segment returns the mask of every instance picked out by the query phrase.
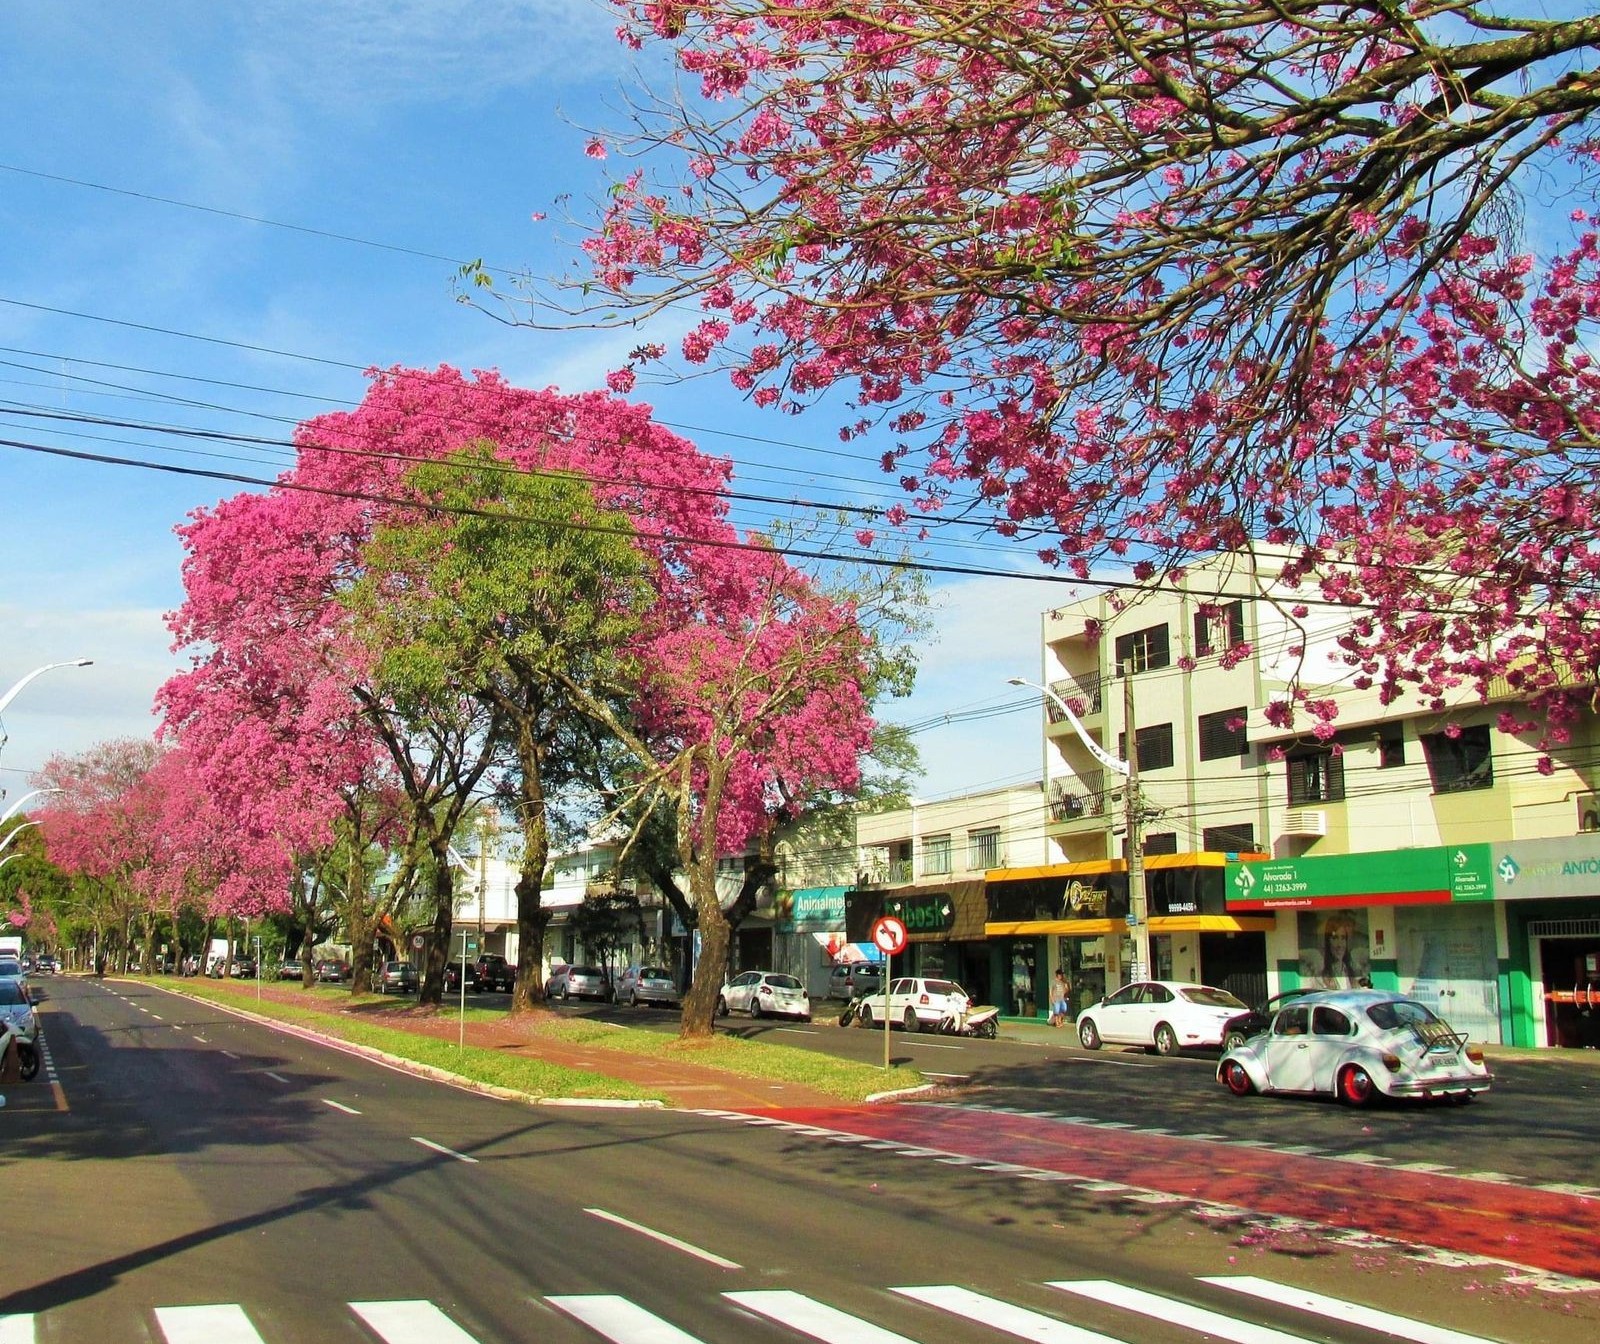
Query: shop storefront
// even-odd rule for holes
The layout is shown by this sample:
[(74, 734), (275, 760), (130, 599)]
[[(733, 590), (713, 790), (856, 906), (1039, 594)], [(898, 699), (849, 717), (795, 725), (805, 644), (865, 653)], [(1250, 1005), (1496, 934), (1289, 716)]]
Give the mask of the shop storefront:
[(880, 916), (889, 915), (901, 920), (908, 930), (909, 945), (905, 954), (896, 959), (891, 973), (956, 979), (977, 1003), (1005, 1003), (993, 996), (1003, 992), (1004, 980), (996, 973), (985, 938), (986, 901), (985, 884), (980, 878), (937, 885), (924, 884), (878, 889), (856, 889), (846, 893), (846, 938), (853, 943), (870, 943), (872, 925)]
[(1278, 989), (1356, 987), (1364, 984), (1400, 991), (1418, 999), (1475, 1040), (1498, 1042), (1513, 1039), (1508, 1010), (1509, 965), (1506, 957), (1500, 908), (1495, 899), (1490, 845), (1471, 845), (1231, 863), (1228, 868), (1228, 908), (1239, 912), (1276, 910), (1283, 918), (1268, 944)]
[[(1011, 1015), (1044, 1017), (1048, 1012), (1048, 985), (1057, 968), (1064, 971), (1072, 987), (1071, 1004), (1074, 1014), (1125, 983), (1133, 952), (1127, 919), (1129, 909), (1127, 871), (1121, 860), (1099, 860), (1029, 869), (990, 871), (987, 881), (989, 914), (986, 929), (993, 962), (1009, 993), (1003, 1008)], [(1264, 994), (1267, 970), (1265, 933), (1277, 922), (1271, 912), (1241, 913), (1227, 909), (1225, 854), (1199, 854), (1147, 856), (1144, 866), (1153, 978), (1202, 981), (1228, 988), (1251, 1002)]]

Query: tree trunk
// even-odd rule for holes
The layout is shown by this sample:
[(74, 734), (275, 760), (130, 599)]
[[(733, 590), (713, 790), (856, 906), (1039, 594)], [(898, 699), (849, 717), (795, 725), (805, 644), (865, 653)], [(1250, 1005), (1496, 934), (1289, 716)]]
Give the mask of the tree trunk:
[(450, 955), (455, 898), (454, 875), (449, 864), (447, 842), (441, 842), (440, 848), (433, 853), (433, 889), (434, 907), (432, 936), (426, 951), (426, 960), (419, 996), (419, 1003), (441, 1006), (443, 997), (444, 970)]
[[(689, 990), (683, 1001), (680, 1035), (683, 1039), (708, 1038), (714, 1034), (716, 1005), (721, 991), (731, 938), (731, 929), (721, 910), (717, 895), (714, 868), (707, 879), (698, 874), (692, 879), (697, 908), (700, 949)], [(709, 894), (699, 890), (704, 885), (709, 885)]]

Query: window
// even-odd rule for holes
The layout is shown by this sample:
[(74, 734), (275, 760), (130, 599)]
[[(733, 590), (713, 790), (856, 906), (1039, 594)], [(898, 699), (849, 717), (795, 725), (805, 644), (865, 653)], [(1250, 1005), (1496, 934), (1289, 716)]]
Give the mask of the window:
[(951, 838), (949, 834), (925, 837), (923, 849), (923, 874), (928, 875), (947, 874), (951, 872)]
[(1231, 824), (1208, 828), (1203, 831), (1203, 849), (1208, 852), (1236, 853), (1254, 851), (1256, 847), (1252, 822), (1237, 822)]
[(968, 832), (968, 868), (982, 870), (1000, 867), (999, 850), (1000, 833), (998, 828), (981, 829)]
[(1387, 769), (1405, 765), (1404, 734), (1400, 725), (1380, 725), (1375, 734), (1380, 768)]
[(1197, 611), (1194, 616), (1194, 650), (1196, 656), (1204, 656), (1234, 648), (1245, 642), (1243, 601), (1237, 600), (1220, 606)]
[(1343, 757), (1335, 754), (1331, 747), (1294, 749), (1286, 758), (1288, 781), (1288, 801), (1290, 805), (1341, 800), (1345, 795)]
[[(1138, 767), (1141, 772), (1172, 767), (1175, 761), (1172, 723), (1136, 728), (1136, 738), (1138, 754)], [(1118, 736), (1118, 752), (1122, 759), (1128, 760), (1126, 737), (1125, 733)]]
[(1136, 673), (1170, 666), (1170, 641), (1168, 627), (1165, 623), (1117, 637), (1115, 641), (1115, 655), (1118, 668)]
[(1438, 793), (1488, 788), (1493, 786), (1491, 730), (1487, 724), (1461, 728), (1455, 737), (1443, 732), (1423, 735), (1420, 739), (1434, 789)]
[(1312, 1022), (1312, 1030), (1315, 1035), (1347, 1036), (1352, 1034), (1352, 1024), (1344, 1014), (1331, 1007), (1319, 1005), (1315, 1007)]
[(1302, 1036), (1307, 1034), (1309, 1013), (1304, 1006), (1287, 1008), (1279, 1013), (1273, 1025), (1273, 1035), (1278, 1036)]
[(1200, 715), (1198, 721), (1198, 739), (1199, 759), (1203, 761), (1235, 757), (1244, 758), (1248, 751), (1248, 737), (1245, 722), (1247, 710), (1244, 706), (1239, 708)]
[(1143, 853), (1147, 855), (1174, 854), (1178, 853), (1176, 832), (1166, 832), (1164, 833), (1147, 833), (1142, 837), (1141, 848)]

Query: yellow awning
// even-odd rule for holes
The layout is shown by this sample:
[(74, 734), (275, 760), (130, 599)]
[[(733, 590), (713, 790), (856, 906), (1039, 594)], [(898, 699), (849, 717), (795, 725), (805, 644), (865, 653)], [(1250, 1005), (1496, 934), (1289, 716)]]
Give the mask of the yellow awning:
[[(1126, 920), (1119, 918), (1013, 921), (985, 924), (985, 937), (1027, 937), (1060, 936), (1087, 938), (1127, 933)], [(1275, 916), (1269, 912), (1265, 914), (1241, 915), (1185, 915), (1152, 917), (1149, 921), (1150, 933), (1155, 934), (1186, 932), (1267, 932), (1275, 928)]]

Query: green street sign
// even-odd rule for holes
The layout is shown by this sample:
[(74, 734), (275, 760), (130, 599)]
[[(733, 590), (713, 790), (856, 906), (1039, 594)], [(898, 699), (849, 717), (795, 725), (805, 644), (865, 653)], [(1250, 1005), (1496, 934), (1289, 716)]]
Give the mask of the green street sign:
[(884, 914), (899, 918), (910, 934), (948, 932), (953, 926), (955, 918), (954, 904), (948, 894), (938, 893), (926, 895), (898, 896), (887, 898), (884, 903)]

